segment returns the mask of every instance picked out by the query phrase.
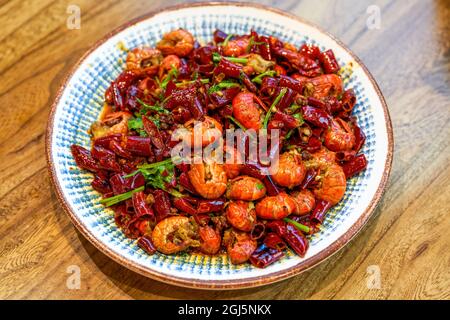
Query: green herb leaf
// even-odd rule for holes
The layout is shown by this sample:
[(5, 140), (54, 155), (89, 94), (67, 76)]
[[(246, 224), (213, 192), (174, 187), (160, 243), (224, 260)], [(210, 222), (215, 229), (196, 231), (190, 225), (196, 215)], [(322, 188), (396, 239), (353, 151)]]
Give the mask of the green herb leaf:
[(286, 140), (290, 138), (292, 135), (294, 131), (294, 129), (290, 129), (285, 136), (285, 138)]
[(172, 182), (175, 177), (174, 169), (175, 165), (170, 157), (169, 159), (154, 163), (139, 165), (137, 170), (123, 177), (128, 178), (137, 174), (137, 173), (141, 173), (144, 177), (147, 185), (157, 189), (161, 189), (169, 193), (174, 196), (179, 197), (183, 195), (175, 190), (171, 188), (167, 188), (167, 185)]
[(208, 90), (208, 94), (211, 94), (223, 90), (221, 89), (225, 89), (235, 87), (240, 87), (240, 84), (229, 80), (225, 80), (215, 85), (210, 87)]
[(136, 131), (140, 136), (142, 136), (146, 137), (147, 135), (147, 133), (145, 132), (143, 124), (142, 119), (141, 117), (136, 117), (134, 118), (130, 118), (128, 121), (128, 129)]
[(277, 74), (276, 71), (272, 70), (268, 70), (260, 74), (254, 78), (253, 77), (252, 82), (254, 82), (258, 84), (260, 84), (262, 83), (262, 79), (267, 76), (273, 77), (274, 76)]
[(304, 121), (303, 117), (301, 113), (295, 113), (297, 114), (293, 114), (293, 117), (297, 119), (299, 123), (299, 127), (300, 126), (304, 123)]
[(146, 117), (154, 123), (159, 130), (160, 126), (160, 122), (161, 122), (159, 118), (160, 117), (147, 116)]
[(225, 57), (220, 55), (220, 54), (216, 52), (212, 54), (213, 58), (213, 62), (218, 63), (223, 58), (229, 60), (230, 62), (246, 64), (248, 61), (248, 59), (247, 58), (229, 57)]
[(123, 201), (131, 198), (134, 193), (139, 192), (144, 190), (146, 188), (143, 186), (140, 187), (135, 189), (128, 192), (124, 193), (111, 197), (103, 199), (100, 200), (100, 203), (104, 204), (108, 207), (116, 204)]
[(138, 166), (139, 169), (149, 169), (153, 168), (167, 165), (171, 164), (173, 165), (172, 159), (170, 158), (168, 159), (166, 159), (159, 162), (147, 164), (143, 164)]
[[(171, 112), (168, 110), (163, 108), (163, 107), (155, 105), (156, 106), (152, 106), (147, 104), (138, 98), (135, 100), (138, 101), (140, 103), (144, 110), (141, 109), (141, 115), (143, 112), (147, 112), (149, 110), (154, 111), (160, 113), (168, 114)], [(146, 109), (148, 110), (145, 110)]]
[(265, 188), (264, 184), (260, 183), (258, 183), (257, 182), (256, 187), (258, 190), (263, 190)]
[(249, 40), (249, 44), (252, 45), (266, 45), (268, 44), (262, 41), (258, 42), (254, 40), (254, 36), (251, 36)]
[(288, 108), (286, 109), (288, 109), (290, 114), (294, 113), (296, 111), (302, 107), (302, 106), (299, 105), (295, 103), (294, 103)]
[(171, 182), (174, 177), (174, 167), (169, 165), (164, 165), (166, 166), (162, 166), (150, 169), (140, 169), (140, 171), (143, 175), (145, 177), (146, 183), (154, 188), (157, 188), (165, 190), (167, 184)]
[(250, 51), (253, 45), (268, 45), (264, 42), (257, 42), (254, 40), (254, 36), (251, 36), (249, 40), (249, 43), (246, 49), (247, 52), (251, 52)]
[(248, 62), (248, 58), (244, 58), (232, 57), (223, 57), (226, 59), (230, 61), (231, 62), (243, 64), (246, 64)]
[(166, 189), (165, 191), (171, 195), (177, 198), (185, 196), (185, 195), (180, 192), (179, 191), (172, 188), (170, 189)]
[(178, 70), (172, 64), (172, 69), (169, 71), (167, 75), (160, 84), (161, 88), (165, 89), (166, 88), (168, 83), (173, 79), (176, 79), (178, 75)]
[[(193, 84), (197, 82), (197, 80), (193, 80), (191, 81), (186, 81), (178, 83), (176, 83), (176, 85), (177, 87), (181, 87), (186, 85)], [(209, 79), (200, 79), (199, 81), (204, 84), (205, 84), (209, 83)]]

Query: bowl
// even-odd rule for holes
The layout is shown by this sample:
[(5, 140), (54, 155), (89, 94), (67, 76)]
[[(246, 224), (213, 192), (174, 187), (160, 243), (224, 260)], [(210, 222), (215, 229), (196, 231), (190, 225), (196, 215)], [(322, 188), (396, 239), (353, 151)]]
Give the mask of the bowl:
[[(290, 14), (260, 5), (237, 3), (198, 3), (171, 7), (147, 14), (122, 26), (101, 39), (84, 55), (67, 76), (57, 94), (50, 113), (47, 130), (46, 145), (48, 166), (59, 201), (79, 231), (98, 249), (120, 264), (145, 276), (178, 286), (211, 289), (231, 289), (253, 287), (271, 283), (296, 275), (316, 265), (341, 249), (358, 233), (369, 219), (381, 197), (390, 173), (393, 150), (393, 139), (390, 118), (386, 104), (378, 86), (368, 70), (356, 56), (339, 41), (316, 26)], [(77, 168), (70, 151), (70, 145), (77, 144), (89, 148), (90, 144), (89, 127), (97, 118), (101, 110), (104, 93), (110, 82), (121, 72), (127, 54), (120, 47), (132, 48), (141, 45), (154, 46), (164, 33), (177, 28), (185, 28), (202, 41), (211, 40), (213, 31), (218, 28), (228, 33), (244, 34), (254, 28), (259, 34), (272, 35), (298, 46), (305, 42), (333, 50), (341, 66), (346, 66), (345, 88), (354, 88), (358, 99), (353, 113), (367, 136), (363, 150), (368, 160), (368, 166), (366, 170), (348, 181), (348, 186), (343, 200), (329, 212), (320, 232), (311, 237), (309, 250), (303, 259), (291, 251), (287, 252), (284, 258), (264, 269), (258, 269), (249, 264), (232, 265), (225, 255), (212, 257), (199, 254), (181, 254), (168, 256), (163, 254), (148, 255), (138, 247), (135, 240), (126, 238), (115, 224), (112, 211), (99, 203), (100, 195), (89, 186), (93, 175)]]

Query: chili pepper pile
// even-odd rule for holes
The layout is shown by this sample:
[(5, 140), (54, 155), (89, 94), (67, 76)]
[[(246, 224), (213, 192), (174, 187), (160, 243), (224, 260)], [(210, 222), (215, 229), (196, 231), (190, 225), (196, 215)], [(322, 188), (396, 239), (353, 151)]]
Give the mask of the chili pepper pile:
[[(314, 45), (303, 44), (299, 48), (271, 36), (261, 35), (254, 31), (246, 35), (227, 34), (219, 30), (214, 31), (212, 42), (202, 45), (186, 30), (178, 29), (165, 34), (155, 47), (139, 47), (128, 51), (125, 70), (111, 83), (105, 94), (104, 106), (99, 119), (91, 125), (92, 145), (90, 150), (78, 145), (71, 145), (72, 154), (78, 166), (93, 173), (92, 187), (103, 195), (101, 203), (113, 209), (116, 223), (128, 237), (136, 239), (139, 246), (148, 253), (174, 254), (183, 251), (213, 255), (226, 252), (233, 264), (249, 262), (257, 267), (263, 268), (279, 260), (288, 246), (302, 258), (308, 250), (308, 236), (319, 231), (329, 209), (341, 201), (345, 193), (347, 180), (367, 168), (366, 156), (360, 152), (366, 138), (352, 113), (357, 100), (353, 89), (345, 90), (339, 72), (340, 66), (332, 50), (322, 51)], [(197, 120), (205, 132), (212, 127), (224, 135), (226, 129), (261, 130), (269, 135), (274, 130), (279, 130), (280, 142), (271, 152), (280, 152), (275, 171), (265, 161), (252, 159), (248, 148), (240, 149), (226, 144), (224, 154), (241, 162), (229, 163), (177, 163), (170, 157), (172, 148), (179, 142), (172, 139), (172, 134), (181, 127), (192, 133)], [(205, 134), (199, 139), (193, 139), (192, 146), (203, 148), (216, 141), (217, 137)]]

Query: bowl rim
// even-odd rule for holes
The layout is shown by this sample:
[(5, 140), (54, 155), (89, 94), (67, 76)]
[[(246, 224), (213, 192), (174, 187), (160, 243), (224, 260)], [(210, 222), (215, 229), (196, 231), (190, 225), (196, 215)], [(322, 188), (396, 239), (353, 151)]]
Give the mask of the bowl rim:
[[(226, 289), (241, 289), (261, 286), (281, 281), (299, 274), (317, 265), (333, 255), (350, 242), (359, 232), (368, 221), (375, 210), (386, 188), (392, 166), (394, 146), (393, 130), (391, 120), (386, 102), (377, 83), (367, 68), (357, 56), (338, 39), (320, 27), (304, 19), (276, 8), (254, 3), (240, 2), (210, 2), (206, 1), (169, 6), (154, 10), (129, 21), (114, 29), (98, 40), (82, 55), (64, 78), (54, 98), (48, 118), (45, 141), (47, 166), (57, 195), (57, 199), (76, 227), (91, 244), (110, 258), (125, 267), (144, 276), (169, 284), (188, 288), (221, 290)], [(151, 18), (158, 14), (193, 7), (211, 7), (213, 6), (223, 6), (250, 7), (276, 13), (310, 26), (332, 39), (348, 53), (360, 66), (372, 84), (381, 102), (387, 130), (387, 153), (382, 178), (374, 195), (369, 204), (354, 224), (339, 238), (332, 243), (325, 249), (317, 254), (287, 269), (281, 270), (267, 275), (229, 280), (203, 280), (182, 278), (161, 273), (147, 268), (127, 259), (98, 240), (84, 224), (79, 221), (68, 205), (57, 177), (55, 167), (52, 162), (52, 141), (55, 113), (61, 97), (69, 82), (82, 63), (100, 46), (113, 36), (133, 25)]]

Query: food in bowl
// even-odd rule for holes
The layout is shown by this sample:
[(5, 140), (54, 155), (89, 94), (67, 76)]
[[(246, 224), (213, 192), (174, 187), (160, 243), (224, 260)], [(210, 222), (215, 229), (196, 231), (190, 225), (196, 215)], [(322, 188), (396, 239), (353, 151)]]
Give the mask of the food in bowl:
[[(212, 42), (202, 45), (187, 30), (179, 29), (165, 34), (155, 47), (139, 47), (128, 50), (125, 69), (106, 89), (104, 105), (99, 118), (91, 127), (92, 147), (88, 150), (78, 145), (71, 145), (71, 152), (78, 166), (93, 173), (92, 187), (103, 195), (101, 203), (113, 209), (116, 223), (127, 237), (137, 239), (139, 246), (149, 253), (175, 254), (181, 252), (198, 252), (209, 255), (226, 253), (233, 264), (249, 263), (262, 268), (280, 260), (288, 246), (301, 257), (308, 251), (308, 237), (319, 231), (328, 210), (340, 202), (344, 196), (347, 180), (367, 167), (366, 156), (360, 152), (366, 137), (351, 113), (357, 99), (352, 89), (344, 90), (339, 64), (331, 50), (321, 51), (316, 45), (304, 44), (299, 48), (271, 36), (260, 35), (253, 31), (246, 35), (227, 34), (219, 30), (214, 31)], [(178, 156), (179, 147), (188, 153), (188, 157)], [(203, 155), (214, 146), (210, 158)], [(229, 132), (237, 134), (228, 139)]]

